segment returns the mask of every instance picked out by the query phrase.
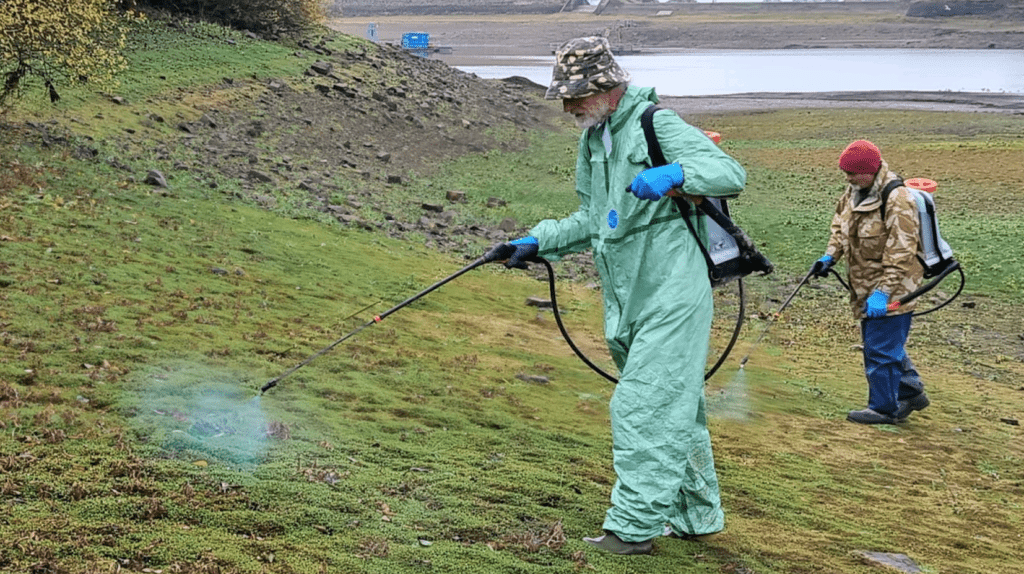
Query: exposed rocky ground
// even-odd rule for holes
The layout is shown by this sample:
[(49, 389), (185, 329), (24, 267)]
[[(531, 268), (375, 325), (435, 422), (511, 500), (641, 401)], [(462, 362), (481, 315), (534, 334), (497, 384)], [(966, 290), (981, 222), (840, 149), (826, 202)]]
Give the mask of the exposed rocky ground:
[[(376, 228), (397, 235), (413, 232), (425, 234), (429, 243), (458, 249), (469, 235), (499, 241), (523, 230), (517, 222), (506, 222), (501, 229), (453, 228), (445, 205), (425, 205), (413, 215), (388, 213), (377, 201), (414, 174), (424, 174), (444, 159), (512, 144), (488, 136), (488, 128), (524, 129), (567, 126), (569, 121), (556, 104), (541, 100), (542, 87), (521, 79), (484, 80), (462, 72), (437, 59), (417, 57), (385, 41), (374, 48), (335, 52), (322, 43), (306, 43), (297, 54), (297, 73), (315, 52), (317, 62), (305, 71), (314, 89), (297, 89), (281, 79), (267, 82), (246, 109), (225, 105), (206, 105), (199, 119), (176, 125), (185, 135), (180, 148), (159, 150), (157, 156), (174, 165), (165, 178), (194, 177), (214, 188), (215, 174), (238, 181), (243, 196), (271, 207), (277, 202), (270, 190), (298, 190), (309, 195), (308, 204), (332, 215), (345, 224)], [(984, 109), (1024, 114), (1024, 97), (978, 94), (935, 94), (929, 95), (877, 94), (756, 95), (702, 98), (667, 98), (664, 104), (687, 114), (778, 107), (843, 105), (900, 107), (915, 104), (936, 109)], [(584, 18), (552, 27), (544, 19), (502, 27), (498, 45), (544, 47), (549, 39), (606, 32), (602, 23)], [(728, 37), (754, 47), (779, 41), (780, 29), (751, 25), (695, 25), (681, 36), (706, 40)], [(460, 19), (445, 27), (446, 33), (462, 42), (466, 51), (481, 53), (495, 46), (495, 28)], [(640, 34), (664, 48), (680, 41), (679, 36), (650, 19), (619, 29), (627, 34)], [(129, 137), (119, 144), (124, 152), (111, 162), (141, 179), (153, 166), (145, 165), (146, 151), (133, 149)], [(835, 41), (880, 41), (895, 35), (889, 30), (857, 33), (832, 30), (828, 36)], [(229, 92), (251, 85), (251, 79), (228, 79), (214, 89)], [(357, 174), (361, 184), (343, 189), (334, 177), (345, 172)], [(796, 26), (783, 28), (787, 43), (798, 34), (809, 37), (819, 33)], [(361, 76), (351, 76), (351, 69), (374, 70)], [(397, 86), (384, 78), (403, 78)], [(151, 177), (155, 185), (162, 184), (158, 176)], [(222, 98), (195, 98), (218, 102)], [(375, 212), (371, 219), (360, 215)]]
[[(497, 137), (491, 132), (516, 134), (531, 129), (563, 129), (569, 121), (553, 103), (543, 101), (541, 88), (523, 79), (486, 80), (389, 45), (332, 52), (329, 41), (321, 41), (296, 52), (296, 75), (306, 74), (300, 85), (281, 79), (262, 81), (231, 77), (199, 94), (182, 94), (181, 98), (198, 102), (194, 121), (143, 112), (142, 128), (157, 123), (173, 124), (183, 137), (152, 150), (142, 145), (132, 133), (108, 143), (122, 152), (111, 156), (85, 145), (74, 152), (81, 157), (104, 161), (157, 188), (169, 186), (163, 193), (173, 194), (176, 181), (192, 178), (207, 186), (271, 208), (280, 207), (281, 196), (308, 197), (300, 203), (331, 215), (343, 224), (378, 230), (399, 237), (413, 231), (425, 235), (429, 243), (448, 248), (464, 246), (467, 237), (484, 237), (492, 241), (503, 240), (517, 225), (507, 221), (500, 230), (475, 227), (452, 228), (447, 206), (424, 203), (391, 214), (382, 199), (417, 175), (426, 175), (442, 161), (475, 152), (524, 145), (513, 137)], [(73, 140), (52, 124), (30, 123), (27, 128), (38, 132), (45, 145), (63, 145)], [(238, 184), (223, 187), (225, 179)], [(354, 76), (352, 70), (369, 70)], [(241, 97), (239, 104), (226, 103)]]

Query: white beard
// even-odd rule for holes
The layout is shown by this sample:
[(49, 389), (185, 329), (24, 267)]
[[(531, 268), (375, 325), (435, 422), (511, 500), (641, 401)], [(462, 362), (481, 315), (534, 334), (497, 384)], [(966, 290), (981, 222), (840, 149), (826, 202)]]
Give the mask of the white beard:
[(575, 116), (576, 123), (579, 128), (585, 130), (597, 125), (608, 119), (612, 112), (610, 102), (603, 100), (595, 108), (585, 115), (579, 116)]

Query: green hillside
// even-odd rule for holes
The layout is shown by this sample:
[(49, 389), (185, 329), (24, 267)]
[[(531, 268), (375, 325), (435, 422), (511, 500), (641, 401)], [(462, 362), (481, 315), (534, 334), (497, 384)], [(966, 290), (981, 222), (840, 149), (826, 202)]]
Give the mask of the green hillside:
[[(494, 265), (473, 270), (375, 325), (372, 317), (463, 268), (499, 240), (513, 236), (537, 219), (571, 212), (575, 130), (530, 88), (455, 75), (442, 65), (342, 35), (326, 35), (303, 45), (270, 43), (204, 24), (174, 28), (152, 21), (135, 29), (129, 72), (114, 91), (68, 91), (57, 107), (27, 101), (0, 122), (0, 505), (0, 571), (16, 573), (176, 572), (183, 573), (538, 573), (542, 572), (791, 574), (875, 572), (859, 552), (903, 552), (929, 573), (1010, 574), (1024, 561), (1022, 412), (1024, 265), (1016, 256), (1024, 214), (1024, 140), (1018, 115), (848, 110), (795, 110), (699, 116), (689, 120), (725, 136), (722, 145), (748, 169), (749, 189), (732, 207), (737, 219), (778, 267), (774, 276), (747, 281), (746, 319), (737, 349), (708, 385), (712, 435), (726, 513), (726, 532), (708, 544), (662, 538), (650, 557), (600, 555), (580, 540), (599, 532), (613, 479), (607, 403), (615, 387), (586, 368), (562, 340), (550, 313), (524, 303), (548, 293), (537, 269), (522, 273)], [(909, 346), (934, 403), (904, 425), (862, 428), (844, 420), (866, 400), (857, 332), (842, 290), (833, 280), (810, 283), (778, 319), (773, 315), (825, 246), (828, 218), (843, 181), (833, 166), (839, 149), (856, 136), (871, 138), (903, 175), (936, 179), (943, 232), (966, 269), (968, 287), (950, 306), (916, 321)], [(557, 264), (559, 304), (576, 343), (602, 367), (611, 368), (602, 340), (600, 295), (584, 258)], [(737, 312), (735, 289), (720, 290), (712, 353), (722, 352)], [(363, 325), (364, 329), (260, 394), (261, 386)], [(933, 306), (956, 291), (952, 278), (927, 298)], [(308, 73), (316, 62), (333, 62), (332, 78)], [(167, 177), (167, 187), (146, 182), (152, 169)], [(466, 193), (465, 203), (446, 199), (453, 189)]]

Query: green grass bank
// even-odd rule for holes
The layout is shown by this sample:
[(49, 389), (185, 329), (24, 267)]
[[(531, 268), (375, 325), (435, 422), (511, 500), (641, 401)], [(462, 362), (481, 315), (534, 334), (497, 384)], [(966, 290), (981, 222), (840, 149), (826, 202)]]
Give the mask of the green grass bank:
[[(267, 190), (279, 200), (270, 207), (245, 196), (231, 177), (175, 178), (170, 189), (156, 189), (106, 159), (138, 153), (170, 172), (174, 166), (158, 150), (184, 148), (185, 133), (158, 122), (149, 130), (125, 131), (135, 113), (94, 92), (68, 93), (60, 108), (23, 107), (0, 127), (0, 505), (0, 572), (356, 573), (539, 573), (543, 572), (792, 574), (877, 572), (857, 552), (904, 552), (929, 574), (1010, 574), (1024, 561), (1022, 412), (1024, 265), (1016, 256), (1024, 215), (1024, 142), (1021, 117), (1012, 115), (848, 110), (787, 110), (692, 117), (691, 122), (724, 135), (722, 145), (748, 169), (748, 190), (732, 205), (736, 218), (778, 267), (775, 275), (747, 281), (747, 319), (733, 355), (708, 384), (712, 434), (726, 512), (726, 532), (709, 544), (663, 539), (651, 556), (624, 558), (594, 553), (579, 538), (598, 533), (612, 483), (607, 405), (614, 387), (586, 369), (563, 343), (549, 313), (523, 304), (529, 296), (546, 296), (546, 284), (496, 265), (472, 271), (326, 353), (260, 396), (260, 386), (404, 299), (470, 263), (489, 243), (472, 235), (458, 249), (430, 249), (421, 235), (398, 237), (325, 218), (290, 190)], [(828, 281), (810, 283), (779, 318), (772, 316), (824, 247), (830, 213), (843, 184), (834, 162), (846, 142), (861, 137), (876, 141), (894, 170), (936, 180), (942, 230), (965, 268), (969, 284), (953, 305), (916, 321), (909, 346), (934, 404), (903, 425), (863, 429), (843, 419), (866, 400), (856, 328), (840, 286)], [(449, 188), (507, 200), (497, 211), (475, 202), (452, 206), (454, 220), (493, 226), (507, 217), (526, 223), (571, 212), (574, 130), (525, 132), (494, 127), (490, 136), (507, 146), (450, 160), (385, 189), (386, 207), (365, 207), (365, 218), (414, 218), (419, 201), (441, 202)], [(134, 37), (133, 67), (118, 92), (189, 119), (216, 104), (242, 109), (257, 97), (214, 88), (224, 76), (302, 80), (290, 46), (258, 42), (218, 28), (198, 25), (185, 35), (150, 22)], [(586, 353), (604, 367), (600, 294), (582, 282), (559, 280), (559, 296), (571, 333)], [(714, 348), (723, 348), (737, 312), (734, 290), (719, 291)], [(363, 174), (342, 171), (334, 182), (357, 189)], [(952, 278), (928, 298), (937, 304), (955, 290)], [(363, 44), (344, 35), (331, 41), (338, 50)], [(38, 125), (67, 136), (41, 139)]]

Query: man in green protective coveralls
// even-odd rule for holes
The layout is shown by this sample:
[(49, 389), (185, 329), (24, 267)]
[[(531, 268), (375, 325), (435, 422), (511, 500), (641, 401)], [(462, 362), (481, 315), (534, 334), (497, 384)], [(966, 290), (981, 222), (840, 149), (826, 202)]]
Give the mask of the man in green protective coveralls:
[[(535, 256), (553, 259), (590, 248), (602, 282), (605, 311), (605, 336), (620, 375), (610, 404), (614, 466), (617, 476), (603, 525), (604, 536), (583, 539), (600, 549), (619, 554), (646, 554), (652, 551), (652, 540), (660, 536), (697, 537), (722, 531), (724, 520), (705, 413), (704, 376), (713, 311), (712, 293), (705, 259), (670, 196), (681, 195), (693, 203), (704, 197), (734, 196), (742, 190), (747, 176), (742, 167), (699, 129), (688, 124), (671, 110), (657, 110), (652, 121), (668, 165), (653, 168), (639, 117), (646, 108), (659, 101), (654, 89), (629, 86), (630, 76), (615, 61), (606, 38), (586, 37), (571, 40), (557, 50), (552, 81), (545, 98), (562, 100), (564, 110), (574, 115), (582, 131), (576, 165), (576, 191), (581, 202), (578, 210), (564, 219), (540, 221), (525, 237), (493, 247), (488, 255), (510, 267), (522, 267)], [(703, 217), (688, 215), (706, 244), (707, 232)]]

